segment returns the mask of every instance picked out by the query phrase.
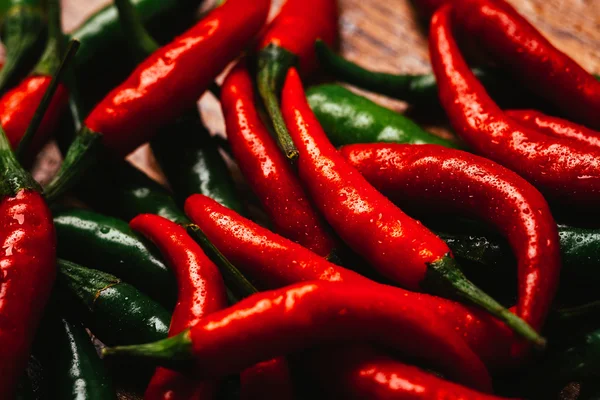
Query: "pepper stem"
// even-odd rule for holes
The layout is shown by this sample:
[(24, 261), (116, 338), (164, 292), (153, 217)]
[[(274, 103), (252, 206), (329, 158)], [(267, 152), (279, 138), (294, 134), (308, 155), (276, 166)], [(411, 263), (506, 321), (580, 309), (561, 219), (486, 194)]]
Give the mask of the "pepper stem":
[(546, 340), (527, 323), (504, 307), (468, 280), (460, 270), (455, 259), (447, 255), (442, 258), (434, 262), (429, 264), (426, 276), (422, 284), (423, 288), (433, 293), (437, 293), (441, 295), (466, 300), (482, 308), (502, 321), (516, 333), (532, 343), (539, 349), (543, 349), (546, 345)]
[(294, 161), (298, 156), (298, 152), (290, 136), (283, 118), (279, 104), (278, 94), (280, 91), (288, 69), (297, 63), (297, 56), (282, 48), (274, 44), (270, 44), (259, 52), (258, 57), (258, 71), (257, 76), (258, 90), (268, 113), (276, 133), (278, 142), (280, 147), (288, 159)]
[(112, 357), (116, 356), (140, 358), (151, 361), (156, 364), (174, 369), (181, 369), (187, 367), (193, 359), (192, 356), (192, 342), (190, 330), (189, 328), (179, 334), (159, 341), (145, 344), (110, 347), (104, 348), (101, 353), (102, 357)]
[(44, 52), (31, 73), (34, 75), (41, 75), (50, 76), (55, 74), (60, 65), (63, 55), (65, 38), (62, 32), (61, 5), (59, 0), (47, 0), (48, 30), (48, 38)]
[(2, 127), (0, 125), (0, 197), (16, 195), (19, 190), (24, 189), (30, 189), (40, 192), (41, 190), (39, 186), (29, 173), (22, 168), (12, 151), (10, 144)]
[(247, 297), (258, 292), (258, 290), (244, 276), (211, 242), (198, 225), (192, 224), (188, 224), (186, 228), (188, 233), (202, 248), (210, 259), (219, 267), (226, 285), (232, 289), (235, 295), (241, 298)]
[(120, 24), (125, 33), (125, 35), (128, 39), (128, 43), (131, 49), (135, 52), (135, 56), (138, 60), (142, 60), (157, 50), (160, 46), (151, 36), (145, 28), (139, 15), (136, 9), (131, 2), (131, 0), (114, 0), (116, 6), (118, 11)]
[(47, 202), (51, 203), (72, 187), (88, 168), (96, 163), (99, 157), (102, 147), (101, 142), (102, 134), (93, 131), (87, 127), (83, 126), (68, 150), (60, 169), (57, 174), (44, 190)]
[(24, 134), (19, 143), (15, 152), (16, 157), (20, 160), (23, 160), (24, 156), (40, 125), (50, 105), (55, 93), (78, 49), (80, 43), (76, 40), (71, 40), (68, 46), (67, 51), (60, 65), (56, 71), (37, 108)]

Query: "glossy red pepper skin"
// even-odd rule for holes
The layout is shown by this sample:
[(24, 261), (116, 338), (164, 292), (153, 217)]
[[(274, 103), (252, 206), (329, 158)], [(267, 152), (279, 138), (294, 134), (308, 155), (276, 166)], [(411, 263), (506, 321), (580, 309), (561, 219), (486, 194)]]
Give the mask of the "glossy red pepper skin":
[(282, 7), (278, 15), (269, 25), (260, 40), (259, 49), (263, 49), (270, 45), (284, 49), (298, 57), (300, 63), (299, 68), (305, 73), (311, 73), (317, 66), (314, 43), (319, 38), (331, 46), (338, 41), (338, 6), (336, 0), (287, 0)]
[[(141, 233), (157, 246), (170, 267), (174, 271), (178, 285), (178, 301), (174, 311), (169, 330), (169, 337), (177, 334), (193, 325), (203, 317), (227, 306), (227, 301), (224, 283), (217, 268), (193, 239), (189, 237), (184, 228), (160, 216), (149, 214), (142, 214), (133, 219), (130, 223), (132, 229)], [(199, 382), (191, 377), (165, 368), (158, 368), (155, 373), (145, 393), (144, 398), (150, 400), (170, 400), (200, 398), (206, 399), (214, 397), (216, 386), (215, 382)]]
[(2, 253), (0, 257), (0, 341), (1, 345), (0, 370), (0, 398), (9, 399), (13, 397), (17, 382), (26, 366), (31, 345), (43, 310), (49, 297), (56, 273), (56, 252), (55, 235), (51, 214), (42, 197), (37, 191), (30, 189), (21, 189), (14, 195), (5, 195), (0, 202), (0, 239), (2, 246)]
[(424, 304), (397, 295), (396, 288), (380, 285), (339, 283), (311, 281), (253, 295), (228, 308), (205, 317), (192, 327), (190, 333), (192, 354), (201, 377), (219, 376), (237, 371), (251, 364), (319, 344), (333, 341), (346, 341), (375, 340), (384, 345), (431, 362), (450, 376), (460, 381), (489, 388), (490, 379), (485, 367), (460, 336)]
[(253, 1), (251, 7), (245, 0), (231, 0), (214, 10), (193, 27), (167, 45), (163, 46), (143, 61), (124, 82), (114, 89), (99, 103), (85, 120), (85, 125), (94, 132), (103, 134), (103, 144), (109, 149), (121, 155), (127, 154), (146, 141), (162, 126), (184, 113), (197, 100), (229, 62), (239, 55), (252, 38), (257, 34), (265, 22), (270, 6), (270, 0), (261, 0)]
[(439, 89), (440, 99), (454, 129), (461, 138), (476, 152), (501, 164), (519, 174), (539, 189), (551, 201), (595, 209), (600, 199), (600, 152), (594, 148), (571, 140), (552, 138), (533, 130), (525, 128), (511, 119), (497, 107), (471, 72), (461, 55), (452, 33), (451, 17), (452, 9), (446, 6), (439, 9), (432, 19), (430, 34), (430, 54)]
[[(38, 75), (25, 78), (23, 81), (0, 98), (0, 122), (6, 133), (12, 147), (16, 148), (27, 128), (51, 81), (51, 76)], [(60, 83), (39, 128), (34, 137), (29, 154), (35, 154), (44, 145), (57, 126), (62, 112), (66, 109), (68, 102), (68, 90)]]
[(268, 398), (284, 400), (289, 399), (294, 399), (292, 379), (286, 360), (283, 356), (266, 361), (260, 362), (250, 368), (245, 369), (240, 375), (240, 400), (262, 400)]
[(600, 149), (600, 132), (592, 130), (583, 126), (564, 119), (547, 115), (535, 110), (506, 110), (506, 115), (521, 125), (527, 128), (532, 129), (549, 136), (574, 140)]
[[(331, 263), (293, 242), (275, 234), (205, 196), (195, 195), (187, 199), (185, 207), (186, 213), (202, 230), (213, 244), (246, 276), (262, 289), (273, 289), (300, 282), (315, 280), (360, 284), (375, 283), (353, 271)], [(459, 332), (474, 352), (491, 367), (501, 367), (510, 362), (509, 351), (513, 338), (511, 332), (497, 320), (481, 310), (438, 297), (407, 291), (396, 287), (398, 297), (404, 297), (428, 304), (430, 309), (437, 313), (439, 319), (447, 321), (455, 331)], [(323, 357), (328, 357), (324, 352)]]
[(336, 399), (414, 400), (499, 400), (504, 398), (475, 391), (442, 379), (417, 367), (404, 364), (365, 346), (354, 346), (352, 353), (343, 348), (326, 348), (330, 358), (323, 358), (319, 353), (325, 349), (316, 349), (303, 355), (303, 361), (307, 367), (314, 370), (314, 375), (324, 391)]
[(594, 129), (600, 129), (600, 82), (568, 56), (552, 45), (541, 33), (504, 0), (462, 0), (453, 2), (453, 17), (462, 33), (474, 38), (485, 47), (497, 62), (510, 69), (524, 84), (537, 93), (552, 102), (572, 118)]
[(339, 151), (350, 164), (354, 167), (376, 188), (398, 204), (431, 210), (443, 208), (443, 212), (458, 214), (478, 219), (496, 227), (501, 234), (507, 238), (518, 261), (518, 300), (517, 314), (536, 329), (541, 329), (557, 288), (560, 268), (559, 239), (555, 222), (544, 198), (533, 186), (513, 172), (489, 160), (463, 151), (432, 145), (365, 144), (344, 146)]
[(261, 120), (256, 108), (254, 93), (251, 77), (243, 63), (237, 66), (229, 73), (222, 86), (221, 103), (226, 123), (228, 140), (235, 159), (246, 180), (258, 197), (278, 233), (298, 243), (323, 257), (328, 256), (334, 249), (335, 241), (329, 232), (325, 222), (315, 211), (289, 162), (279, 149), (275, 141)]

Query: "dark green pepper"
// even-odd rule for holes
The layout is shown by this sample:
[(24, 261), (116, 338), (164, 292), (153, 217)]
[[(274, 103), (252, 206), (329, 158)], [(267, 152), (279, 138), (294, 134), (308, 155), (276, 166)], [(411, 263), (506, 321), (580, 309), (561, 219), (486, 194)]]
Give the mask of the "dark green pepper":
[(97, 211), (129, 221), (136, 216), (143, 213), (150, 213), (158, 215), (175, 222), (184, 224), (188, 222), (187, 218), (175, 202), (169, 191), (144, 173), (126, 161), (118, 161), (102, 162), (98, 167), (91, 168), (77, 186), (76, 192), (79, 197)]
[(4, 67), (0, 70), (0, 93), (4, 92), (9, 88), (19, 82), (33, 66), (40, 54), (43, 47), (46, 19), (41, 0), (4, 0), (0, 8), (1, 18), (0, 32), (6, 51)]
[(57, 313), (47, 315), (40, 331), (40, 338), (41, 356), (45, 371), (49, 376), (51, 398), (57, 399), (90, 400), (103, 400), (116, 399), (116, 394), (109, 377), (90, 337), (81, 323), (73, 321), (69, 318), (61, 317)]
[(54, 222), (58, 238), (57, 254), (62, 258), (116, 275), (125, 281), (135, 286), (145, 293), (169, 307), (176, 303), (176, 281), (168, 268), (161, 259), (158, 251), (151, 244), (131, 230), (126, 222), (82, 209), (70, 209), (54, 213)]
[(201, 121), (197, 110), (193, 110), (175, 123), (161, 131), (151, 143), (152, 150), (158, 162), (166, 176), (179, 202), (182, 206), (186, 198), (193, 194), (202, 194), (239, 213), (242, 213), (242, 205), (236, 193), (234, 183), (226, 164), (219, 152), (219, 148)]
[(422, 144), (437, 144), (449, 147), (459, 147), (455, 143), (436, 136), (425, 131), (412, 121), (400, 114), (381, 106), (338, 85), (321, 85), (312, 87), (307, 90), (307, 95), (310, 106), (333, 144), (337, 146), (356, 143), (369, 143), (380, 142)]
[(58, 272), (57, 278), (60, 288), (68, 292), (78, 301), (84, 322), (98, 339), (109, 346), (151, 342), (163, 339), (167, 337), (171, 316), (167, 310), (131, 285), (124, 282), (115, 276), (97, 270), (89, 269), (67, 261), (59, 259), (57, 262)]

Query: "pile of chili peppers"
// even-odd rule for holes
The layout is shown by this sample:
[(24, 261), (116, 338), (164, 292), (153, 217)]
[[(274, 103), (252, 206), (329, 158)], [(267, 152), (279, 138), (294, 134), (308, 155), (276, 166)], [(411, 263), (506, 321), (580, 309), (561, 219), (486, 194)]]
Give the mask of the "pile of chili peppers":
[[(595, 206), (600, 202), (600, 81), (555, 47), (505, 0), (412, 0), (427, 23), (432, 75), (400, 75), (371, 71), (336, 54), (340, 3), (336, 0), (286, 0), (270, 22), (271, 0), (227, 0), (200, 14), (201, 0), (118, 0), (93, 14), (69, 35), (62, 32), (59, 0), (8, 0), (0, 10), (0, 30), (8, 52), (0, 77), (0, 314), (0, 399), (202, 399), (362, 399), (385, 400), (600, 399), (600, 220)], [(445, 114), (455, 136), (437, 137), (406, 117), (334, 83), (304, 86), (329, 75), (367, 90), (407, 101), (412, 107)], [(27, 170), (50, 139), (57, 141), (65, 159), (56, 175), (42, 188)], [(220, 102), (226, 130), (213, 136), (204, 125), (196, 103), (207, 90)], [(167, 180), (164, 186), (123, 158), (147, 142)], [(90, 69), (102, 67), (107, 54), (125, 58), (122, 68), (88, 82)], [(479, 66), (466, 63), (477, 50)]]

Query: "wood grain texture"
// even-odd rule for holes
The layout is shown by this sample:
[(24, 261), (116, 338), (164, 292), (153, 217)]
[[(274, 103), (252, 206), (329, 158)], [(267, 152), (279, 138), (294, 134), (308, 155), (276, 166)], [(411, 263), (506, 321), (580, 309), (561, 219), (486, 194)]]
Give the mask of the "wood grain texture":
[[(350, 59), (372, 69), (389, 72), (408, 72), (417, 73), (430, 71), (426, 39), (408, 0), (340, 0), (341, 53)], [(600, 74), (600, 0), (508, 0), (530, 21), (544, 33), (552, 43), (575, 59), (588, 71)], [(88, 15), (106, 3), (106, 0), (62, 0), (65, 30), (70, 31)], [(200, 101), (203, 117), (213, 133), (224, 133), (224, 127), (219, 105), (209, 94)], [(44, 182), (55, 171), (61, 159), (54, 147), (48, 146), (38, 159), (35, 176)], [(143, 146), (128, 158), (160, 182), (164, 180), (156, 166), (147, 146)], [(372, 99), (401, 112), (405, 107), (404, 103), (369, 94)], [(274, 10), (281, 4), (282, 0), (275, 0)], [(134, 399), (129, 395), (123, 395), (123, 399)]]

